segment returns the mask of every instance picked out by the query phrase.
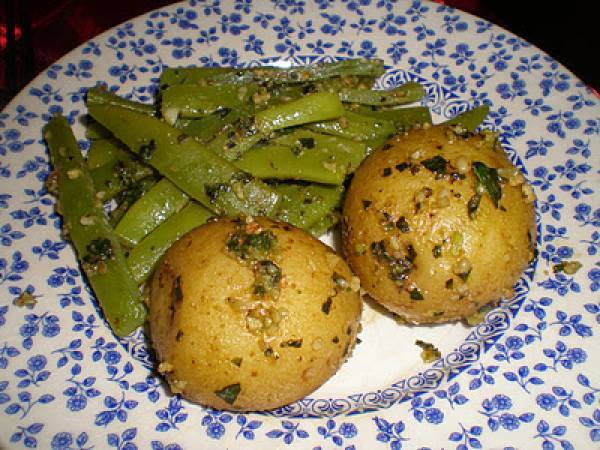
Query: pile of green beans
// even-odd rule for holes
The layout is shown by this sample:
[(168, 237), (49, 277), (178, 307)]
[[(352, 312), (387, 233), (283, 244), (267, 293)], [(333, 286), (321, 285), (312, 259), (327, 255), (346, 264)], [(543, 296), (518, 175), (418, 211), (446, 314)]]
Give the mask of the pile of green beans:
[[(385, 72), (382, 61), (356, 59), (283, 69), (274, 67), (234, 68), (166, 68), (161, 76), (156, 103), (151, 105), (128, 100), (96, 87), (87, 91), (88, 118), (86, 136), (93, 141), (84, 161), (65, 119), (57, 115), (47, 126), (45, 135), (58, 182), (58, 206), (68, 233), (104, 312), (116, 335), (123, 336), (144, 322), (144, 309), (138, 289), (147, 280), (163, 254), (179, 237), (215, 216), (262, 215), (290, 223), (319, 236), (336, 224), (346, 181), (366, 156), (396, 133), (432, 122), (429, 110), (423, 106), (403, 106), (424, 99), (425, 89), (412, 81), (387, 91), (371, 89), (374, 81)], [(481, 123), (488, 111), (484, 104), (448, 121), (471, 131)], [(106, 217), (102, 203), (113, 202), (111, 215)]]

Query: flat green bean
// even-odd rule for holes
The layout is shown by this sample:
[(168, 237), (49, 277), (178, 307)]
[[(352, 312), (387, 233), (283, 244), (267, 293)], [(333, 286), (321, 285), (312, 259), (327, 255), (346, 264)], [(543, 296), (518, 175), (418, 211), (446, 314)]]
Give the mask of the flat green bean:
[(375, 110), (368, 106), (356, 105), (350, 110), (363, 116), (367, 116), (382, 120), (387, 120), (393, 122), (397, 129), (400, 131), (408, 130), (418, 124), (432, 123), (431, 115), (429, 108), (421, 106), (389, 109), (375, 109)]
[(254, 105), (245, 105), (235, 109), (225, 110), (221, 110), (199, 119), (180, 119), (176, 122), (175, 127), (185, 132), (185, 133), (198, 139), (202, 142), (206, 143), (212, 140), (216, 137), (223, 136), (227, 136), (228, 131), (234, 128), (234, 124), (242, 118), (254, 116)]
[(333, 77), (350, 76), (380, 77), (385, 71), (383, 61), (378, 59), (369, 60), (363, 59), (349, 59), (334, 62), (314, 64), (309, 66), (299, 66), (287, 68), (258, 67), (218, 74), (205, 79), (210, 83), (224, 83), (228, 84), (251, 83), (262, 83), (289, 84), (302, 83), (321, 80)]
[(105, 164), (90, 171), (90, 175), (100, 199), (105, 202), (113, 198), (121, 192), (129, 188), (139, 181), (154, 174), (152, 168), (133, 160), (133, 158), (127, 159), (116, 159)]
[(99, 87), (93, 87), (88, 90), (86, 102), (87, 105), (108, 105), (117, 106), (148, 115), (155, 115), (156, 111), (154, 105), (145, 104), (140, 102), (129, 100)]
[(343, 193), (343, 186), (339, 186), (312, 184), (279, 183), (276, 187), (277, 191), (282, 195), (282, 204), (277, 219), (290, 223), (294, 226), (308, 230), (317, 224), (326, 216), (332, 213), (335, 208), (339, 206)]
[(338, 119), (331, 120), (310, 124), (308, 128), (318, 132), (337, 136), (351, 140), (364, 141), (381, 138), (382, 136), (387, 137), (393, 135), (396, 131), (396, 127), (393, 122), (388, 120), (365, 116), (348, 111), (345, 111), (342, 116)]
[(137, 245), (142, 239), (170, 217), (179, 211), (189, 203), (189, 197), (167, 179), (163, 178), (157, 183), (143, 196), (129, 208), (115, 228), (115, 232), (124, 244), (130, 247)]
[(236, 166), (258, 178), (267, 179), (284, 179), (310, 181), (325, 184), (341, 184), (347, 174), (352, 172), (360, 163), (366, 154), (366, 145), (358, 142), (353, 142), (354, 146), (361, 146), (360, 151), (352, 153), (343, 148), (343, 143), (335, 146), (319, 147), (312, 142), (310, 149), (301, 145), (293, 147), (272, 143), (254, 147), (234, 162)]
[(240, 70), (235, 68), (225, 67), (191, 67), (189, 68), (165, 68), (160, 76), (159, 85), (160, 90), (163, 91), (172, 86), (182, 84), (205, 84), (207, 80), (216, 75)]
[(396, 106), (414, 102), (422, 99), (425, 94), (423, 86), (415, 82), (408, 82), (393, 89), (387, 90), (357, 89), (342, 88), (338, 92), (340, 99), (344, 102), (353, 103), (357, 103), (365, 105), (382, 106)]
[(489, 112), (489, 105), (485, 104), (481, 105), (473, 108), (455, 116), (442, 124), (447, 125), (459, 125), (466, 129), (466, 130), (473, 133), (476, 129), (483, 121)]
[(155, 229), (130, 251), (127, 259), (127, 263), (130, 270), (136, 283), (141, 284), (148, 278), (164, 253), (179, 239), (188, 232), (197, 227), (203, 224), (210, 218), (212, 213), (207, 209), (196, 203), (190, 203), (180, 211), (169, 218)]
[(120, 161), (128, 163), (135, 160), (132, 155), (128, 150), (126, 146), (116, 139), (111, 135), (109, 138), (96, 140), (92, 142), (86, 156), (86, 163), (89, 170), (93, 170), (112, 162), (113, 163)]
[(332, 93), (322, 92), (307, 95), (301, 98), (286, 103), (278, 104), (256, 113), (255, 120), (256, 127), (261, 131), (266, 133), (284, 128), (315, 122), (333, 119), (341, 116), (344, 112), (343, 106), (337, 95)]
[(237, 108), (247, 104), (252, 101), (252, 96), (257, 92), (258, 87), (252, 84), (244, 85), (212, 85), (204, 86), (184, 84), (170, 87), (162, 93), (161, 111), (163, 117), (168, 124), (174, 124), (178, 118), (197, 118), (206, 116), (219, 110)]
[(254, 179), (211, 151), (204, 145), (184, 133), (153, 117), (120, 107), (105, 105), (90, 105), (88, 109), (90, 114), (143, 159), (147, 163), (155, 168), (183, 191), (217, 214), (236, 215), (242, 214), (271, 216), (275, 213), (279, 199), (277, 193), (258, 180)]
[(132, 204), (133, 204), (144, 195), (150, 188), (156, 184), (157, 180), (153, 177), (147, 177), (140, 180), (131, 186), (118, 193), (115, 198), (117, 204), (116, 208), (111, 210), (109, 216), (109, 223), (114, 227), (128, 210)]
[(66, 119), (61, 116), (55, 116), (45, 128), (44, 135), (50, 151), (51, 161), (57, 176), (58, 208), (63, 218), (63, 226), (75, 248), (87, 277), (107, 320), (117, 336), (125, 336), (134, 330), (144, 322), (145, 310), (138, 287), (129, 271), (125, 257), (118, 240), (108, 222), (102, 206), (98, 202), (91, 178), (83, 159), (76, 140)]

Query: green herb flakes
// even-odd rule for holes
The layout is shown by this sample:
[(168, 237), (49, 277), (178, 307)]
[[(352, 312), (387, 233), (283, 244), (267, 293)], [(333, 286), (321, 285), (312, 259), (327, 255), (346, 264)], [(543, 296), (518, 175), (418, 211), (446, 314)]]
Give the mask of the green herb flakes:
[(419, 301), (424, 300), (424, 296), (423, 295), (419, 289), (415, 287), (416, 288), (412, 288), (409, 292), (410, 299), (415, 301)]
[(298, 338), (300, 339), (290, 339), (286, 341), (280, 343), (280, 347), (283, 348), (290, 348), (288, 347), (297, 348), (301, 348), (303, 343), (303, 338)]
[(478, 209), (480, 204), (481, 198), (481, 194), (475, 193), (469, 200), (467, 204), (467, 207), (468, 215), (471, 220), (475, 218)]
[(441, 353), (433, 344), (420, 340), (416, 340), (414, 344), (418, 346), (422, 349), (421, 354), (421, 358), (423, 362), (428, 363), (433, 362), (440, 358), (441, 358)]
[(488, 166), (481, 162), (475, 161), (477, 162), (473, 162), (473, 170), (479, 181), (479, 182), (483, 187), (490, 197), (496, 208), (498, 208), (501, 195), (501, 188), (497, 169), (488, 167)]
[(233, 405), (239, 394), (241, 390), (240, 383), (236, 383), (227, 386), (220, 390), (214, 392), (217, 396), (227, 403)]
[(437, 155), (432, 158), (422, 161), (421, 160), (421, 164), (430, 171), (434, 173), (439, 176), (442, 176), (447, 174), (448, 161), (440, 155)]
[(321, 305), (321, 310), (324, 314), (328, 315), (330, 312), (333, 300), (332, 297), (328, 297), (326, 301)]
[(553, 266), (553, 273), (558, 273), (562, 272), (568, 275), (572, 275), (576, 273), (583, 265), (578, 261), (563, 261)]
[(435, 245), (432, 250), (432, 253), (434, 258), (438, 258), (442, 256), (442, 246), (440, 245)]

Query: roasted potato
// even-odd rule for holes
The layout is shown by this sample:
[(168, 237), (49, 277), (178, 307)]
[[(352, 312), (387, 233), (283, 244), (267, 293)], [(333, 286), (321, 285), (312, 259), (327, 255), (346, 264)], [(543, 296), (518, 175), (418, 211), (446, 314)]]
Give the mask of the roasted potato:
[(150, 294), (150, 336), (160, 362), (159, 369), (166, 376), (172, 391), (191, 401), (215, 408), (242, 411), (277, 408), (304, 397), (320, 386), (336, 372), (354, 347), (361, 311), (359, 284), (344, 261), (328, 247), (302, 230), (264, 218), (215, 220), (194, 230), (182, 238), (167, 252), (153, 276)]
[(343, 210), (343, 245), (347, 261), (371, 297), (409, 322), (425, 324), (454, 321), (472, 317), (503, 297), (511, 296), (513, 286), (533, 256), (535, 239), (534, 194), (522, 175), (506, 156), (494, 133), (489, 132), (473, 135), (451, 127), (434, 126), (420, 128), (397, 136), (367, 158), (356, 172), (347, 192)]

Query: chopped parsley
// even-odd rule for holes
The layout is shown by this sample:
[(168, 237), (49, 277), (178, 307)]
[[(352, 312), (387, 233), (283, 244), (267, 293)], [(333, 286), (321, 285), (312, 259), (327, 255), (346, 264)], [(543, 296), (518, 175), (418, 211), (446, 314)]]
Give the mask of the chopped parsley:
[(152, 155), (156, 149), (156, 143), (154, 139), (150, 139), (147, 143), (140, 145), (139, 150), (139, 154), (142, 159), (146, 160), (150, 159)]
[(413, 300), (417, 301), (424, 300), (424, 296), (423, 295), (419, 289), (415, 287), (416, 288), (412, 288), (409, 292), (410, 299)]
[(297, 348), (301, 348), (303, 343), (303, 338), (298, 338), (300, 339), (290, 339), (284, 342), (281, 342), (280, 345), (281, 348), (290, 348), (288, 347)]
[(217, 396), (227, 403), (231, 405), (235, 402), (241, 390), (240, 383), (236, 383), (227, 386), (220, 390), (214, 392)]
[(553, 273), (557, 273), (562, 272), (568, 275), (572, 275), (576, 273), (582, 266), (581, 262), (575, 261), (563, 261), (553, 266)]
[(324, 314), (328, 315), (330, 312), (333, 300), (332, 297), (328, 297), (326, 301), (321, 305), (321, 310)]
[(476, 215), (476, 213), (479, 207), (481, 199), (481, 194), (475, 193), (469, 200), (467, 204), (467, 207), (468, 215), (470, 219), (474, 219)]
[(227, 249), (243, 260), (252, 259), (263, 260), (267, 258), (268, 254), (278, 241), (272, 231), (268, 230), (263, 230), (256, 234), (246, 233), (241, 230), (238, 230), (231, 234), (227, 242)]
[(416, 340), (414, 344), (418, 346), (422, 349), (421, 356), (423, 362), (428, 363), (435, 361), (441, 357), (441, 353), (433, 344), (420, 340)]
[(422, 161), (421, 160), (421, 164), (430, 171), (434, 173), (439, 176), (447, 175), (447, 169), (448, 161), (440, 155), (437, 155), (429, 159)]
[(490, 197), (496, 208), (498, 208), (500, 199), (502, 194), (497, 169), (488, 167), (486, 164), (477, 161), (473, 163), (473, 170), (479, 181), (479, 182), (483, 187)]
[(434, 258), (438, 258), (442, 256), (442, 246), (440, 245), (435, 245), (433, 248), (432, 253)]
[(91, 241), (86, 247), (87, 253), (84, 258), (84, 262), (91, 265), (95, 265), (103, 261), (105, 261), (111, 258), (113, 254), (113, 249), (111, 241), (107, 238), (99, 238)]

